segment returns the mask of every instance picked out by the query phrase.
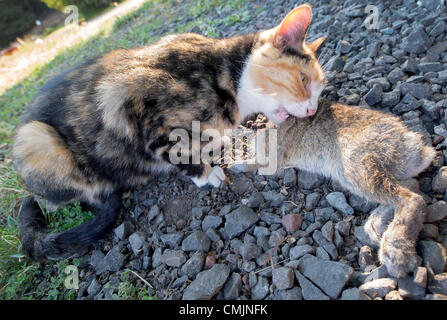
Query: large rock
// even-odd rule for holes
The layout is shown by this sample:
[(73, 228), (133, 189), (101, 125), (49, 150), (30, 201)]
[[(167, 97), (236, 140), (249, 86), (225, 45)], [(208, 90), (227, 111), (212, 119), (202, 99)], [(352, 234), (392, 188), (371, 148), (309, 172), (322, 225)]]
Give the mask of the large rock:
[(331, 206), (345, 214), (349, 215), (354, 214), (354, 211), (352, 207), (347, 203), (345, 195), (341, 192), (330, 192), (326, 197), (327, 200)]
[(427, 214), (425, 220), (425, 221), (430, 223), (438, 221), (444, 219), (447, 215), (447, 204), (446, 202), (441, 200), (427, 207)]
[(231, 239), (235, 237), (250, 227), (257, 222), (259, 218), (254, 211), (246, 206), (241, 206), (230, 213), (226, 215), (225, 230), (226, 235)]
[(241, 285), (242, 284), (241, 275), (238, 273), (233, 273), (225, 285), (225, 286), (223, 290), (224, 295), (224, 299), (229, 300), (234, 300), (238, 298), (240, 293)]
[(207, 252), (209, 250), (211, 243), (210, 239), (208, 237), (204, 232), (200, 231), (195, 231), (182, 241), (182, 250), (187, 251), (203, 251)]
[(424, 267), (430, 267), (433, 271), (436, 275), (437, 274), (444, 272), (447, 264), (447, 256), (446, 249), (439, 243), (432, 241), (420, 241), (418, 244), (418, 248), (421, 254), (423, 261)]
[(365, 283), (359, 287), (360, 291), (364, 292), (365, 293), (372, 298), (379, 297), (384, 298), (386, 294), (396, 289), (397, 285), (397, 284), (396, 280), (389, 278), (383, 278), (374, 280)]
[(447, 273), (442, 273), (434, 276), (429, 286), (429, 290), (433, 293), (444, 294), (442, 295), (447, 295)]
[(426, 99), (430, 100), (432, 97), (432, 90), (431, 85), (419, 83), (403, 83), (400, 88), (402, 93), (404, 96), (408, 94), (418, 99)]
[(121, 253), (118, 246), (114, 246), (107, 254), (104, 259), (107, 270), (114, 272), (118, 271), (124, 266), (126, 261), (126, 257), (122, 254)]
[(200, 251), (199, 251), (195, 253), (194, 253), (188, 261), (182, 266), (181, 270), (182, 274), (186, 275), (190, 278), (192, 278), (196, 276), (202, 269), (204, 265), (206, 256), (204, 252)]
[(254, 300), (260, 300), (264, 298), (269, 292), (269, 284), (268, 279), (262, 276), (258, 276), (256, 284), (251, 290), (251, 298)]
[(357, 288), (351, 288), (347, 289), (342, 292), (341, 300), (371, 300), (371, 298), (362, 292)]
[(307, 254), (314, 253), (315, 249), (311, 246), (306, 244), (307, 245), (299, 245), (294, 247), (290, 249), (289, 254), (290, 260), (296, 260), (302, 257)]
[(402, 44), (402, 48), (406, 51), (410, 53), (420, 54), (425, 52), (430, 48), (431, 44), (430, 38), (428, 36), (425, 32), (423, 28), (424, 27), (419, 27), (412, 32), (405, 38), (403, 40)]
[(434, 192), (443, 194), (446, 191), (447, 187), (447, 166), (444, 166), (439, 169), (439, 171), (432, 181), (432, 189)]
[(295, 275), (297, 279), (302, 290), (302, 295), (305, 301), (306, 300), (329, 300), (330, 298), (326, 295), (317, 287), (297, 270), (295, 270)]
[(354, 272), (352, 268), (345, 264), (321, 259), (308, 254), (301, 259), (298, 267), (299, 271), (333, 299), (337, 298), (350, 279)]
[(167, 266), (178, 267), (179, 267), (186, 262), (187, 258), (186, 254), (183, 251), (179, 250), (174, 250), (168, 249), (166, 250), (165, 250), (162, 256), (162, 260)]
[(276, 288), (280, 290), (288, 289), (292, 287), (295, 279), (293, 270), (289, 268), (285, 267), (279, 267), (281, 268), (276, 268), (272, 270), (272, 281)]
[(185, 300), (208, 300), (212, 298), (217, 292), (219, 292), (225, 283), (228, 277), (230, 272), (230, 268), (223, 264), (215, 264), (210, 270), (204, 271), (199, 273), (196, 278), (184, 291), (182, 299)]

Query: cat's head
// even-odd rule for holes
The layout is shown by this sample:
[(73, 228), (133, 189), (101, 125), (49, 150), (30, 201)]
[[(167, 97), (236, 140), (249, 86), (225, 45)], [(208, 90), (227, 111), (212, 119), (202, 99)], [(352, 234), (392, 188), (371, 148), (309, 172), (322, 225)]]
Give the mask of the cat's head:
[(290, 115), (300, 118), (311, 116), (316, 112), (319, 97), (323, 89), (325, 79), (323, 70), (319, 63), (315, 53), (326, 37), (319, 38), (310, 43), (305, 42), (308, 27), (312, 19), (312, 13), (311, 8), (308, 4), (304, 4), (291, 11), (277, 27), (260, 32), (257, 43), (250, 57), (245, 74), (246, 88), (246, 94), (256, 101), (260, 109), (258, 112), (264, 113), (272, 122), (279, 124), (285, 121)]

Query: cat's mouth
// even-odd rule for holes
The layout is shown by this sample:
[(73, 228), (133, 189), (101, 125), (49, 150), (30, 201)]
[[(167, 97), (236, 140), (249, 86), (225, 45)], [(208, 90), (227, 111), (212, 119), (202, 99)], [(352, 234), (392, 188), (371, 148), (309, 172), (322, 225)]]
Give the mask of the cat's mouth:
[(285, 107), (281, 105), (277, 110), (276, 113), (277, 118), (279, 119), (281, 123), (287, 120), (290, 116), (289, 112), (285, 109)]

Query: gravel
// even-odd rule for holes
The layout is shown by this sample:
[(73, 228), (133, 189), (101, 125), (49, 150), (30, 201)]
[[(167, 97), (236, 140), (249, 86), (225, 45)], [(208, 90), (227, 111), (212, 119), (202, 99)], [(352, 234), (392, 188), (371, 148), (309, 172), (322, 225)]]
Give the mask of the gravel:
[[(447, 9), (434, 7), (436, 1), (422, 1), (420, 7), (415, 0), (395, 1), (373, 1), (369, 4), (378, 5), (380, 14), (379, 31), (367, 30), (362, 23), (366, 17), (363, 6), (347, 10), (353, 2), (332, 0), (312, 1), (313, 17), (308, 38), (329, 35), (321, 50), (320, 60), (324, 63), (328, 83), (321, 96), (337, 101), (373, 108), (401, 117), (407, 126), (423, 135), (425, 141), (437, 149), (435, 164), (411, 181), (427, 202), (427, 216), (416, 248), (421, 265), (404, 279), (392, 279), (378, 260), (380, 238), (393, 216), (393, 208), (369, 202), (345, 190), (334, 181), (306, 171), (287, 168), (272, 176), (261, 176), (252, 171), (226, 170), (228, 181), (223, 182), (219, 189), (210, 187), (198, 188), (188, 179), (175, 172), (156, 176), (145, 186), (138, 189), (125, 201), (127, 205), (114, 231), (82, 257), (83, 263), (79, 266), (80, 284), (78, 299), (115, 299), (123, 271), (129, 268), (152, 285), (151, 289), (136, 276), (127, 281), (159, 299), (266, 299), (297, 300), (442, 299), (447, 296), (446, 248), (447, 244), (447, 88)], [(219, 36), (228, 36), (273, 27), (297, 2), (286, 0), (247, 1), (243, 6), (253, 14), (252, 21), (216, 26)], [(253, 116), (246, 125), (256, 129), (264, 120), (262, 116)], [(213, 21), (219, 13), (210, 10), (201, 14)], [(186, 22), (181, 20), (169, 26), (169, 31)], [(220, 15), (231, 15), (230, 8)], [(118, 284), (106, 288), (107, 283)], [(200, 26), (195, 31), (204, 32)]]
[(373, 280), (362, 285), (359, 288), (360, 291), (368, 295), (369, 297), (374, 298), (378, 297), (383, 298), (390, 292), (396, 289), (397, 285), (397, 281), (393, 279), (389, 278), (383, 278), (381, 279)]
[(208, 300), (212, 298), (216, 293), (220, 291), (229, 276), (230, 270), (228, 266), (221, 264), (215, 264), (210, 270), (204, 271), (198, 274), (196, 278), (185, 290), (182, 297), (183, 300)]

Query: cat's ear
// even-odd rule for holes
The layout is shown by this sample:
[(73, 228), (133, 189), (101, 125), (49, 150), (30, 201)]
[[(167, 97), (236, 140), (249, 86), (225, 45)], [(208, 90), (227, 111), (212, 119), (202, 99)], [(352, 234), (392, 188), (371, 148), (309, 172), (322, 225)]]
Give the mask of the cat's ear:
[(306, 45), (312, 52), (316, 52), (323, 42), (326, 40), (327, 36), (323, 36), (315, 40), (310, 43), (306, 44)]
[(312, 19), (312, 11), (310, 5), (304, 4), (293, 10), (285, 17), (281, 23), (276, 29), (274, 40), (276, 46), (281, 49), (285, 49), (289, 48), (293, 49), (298, 50), (302, 49), (308, 28)]

